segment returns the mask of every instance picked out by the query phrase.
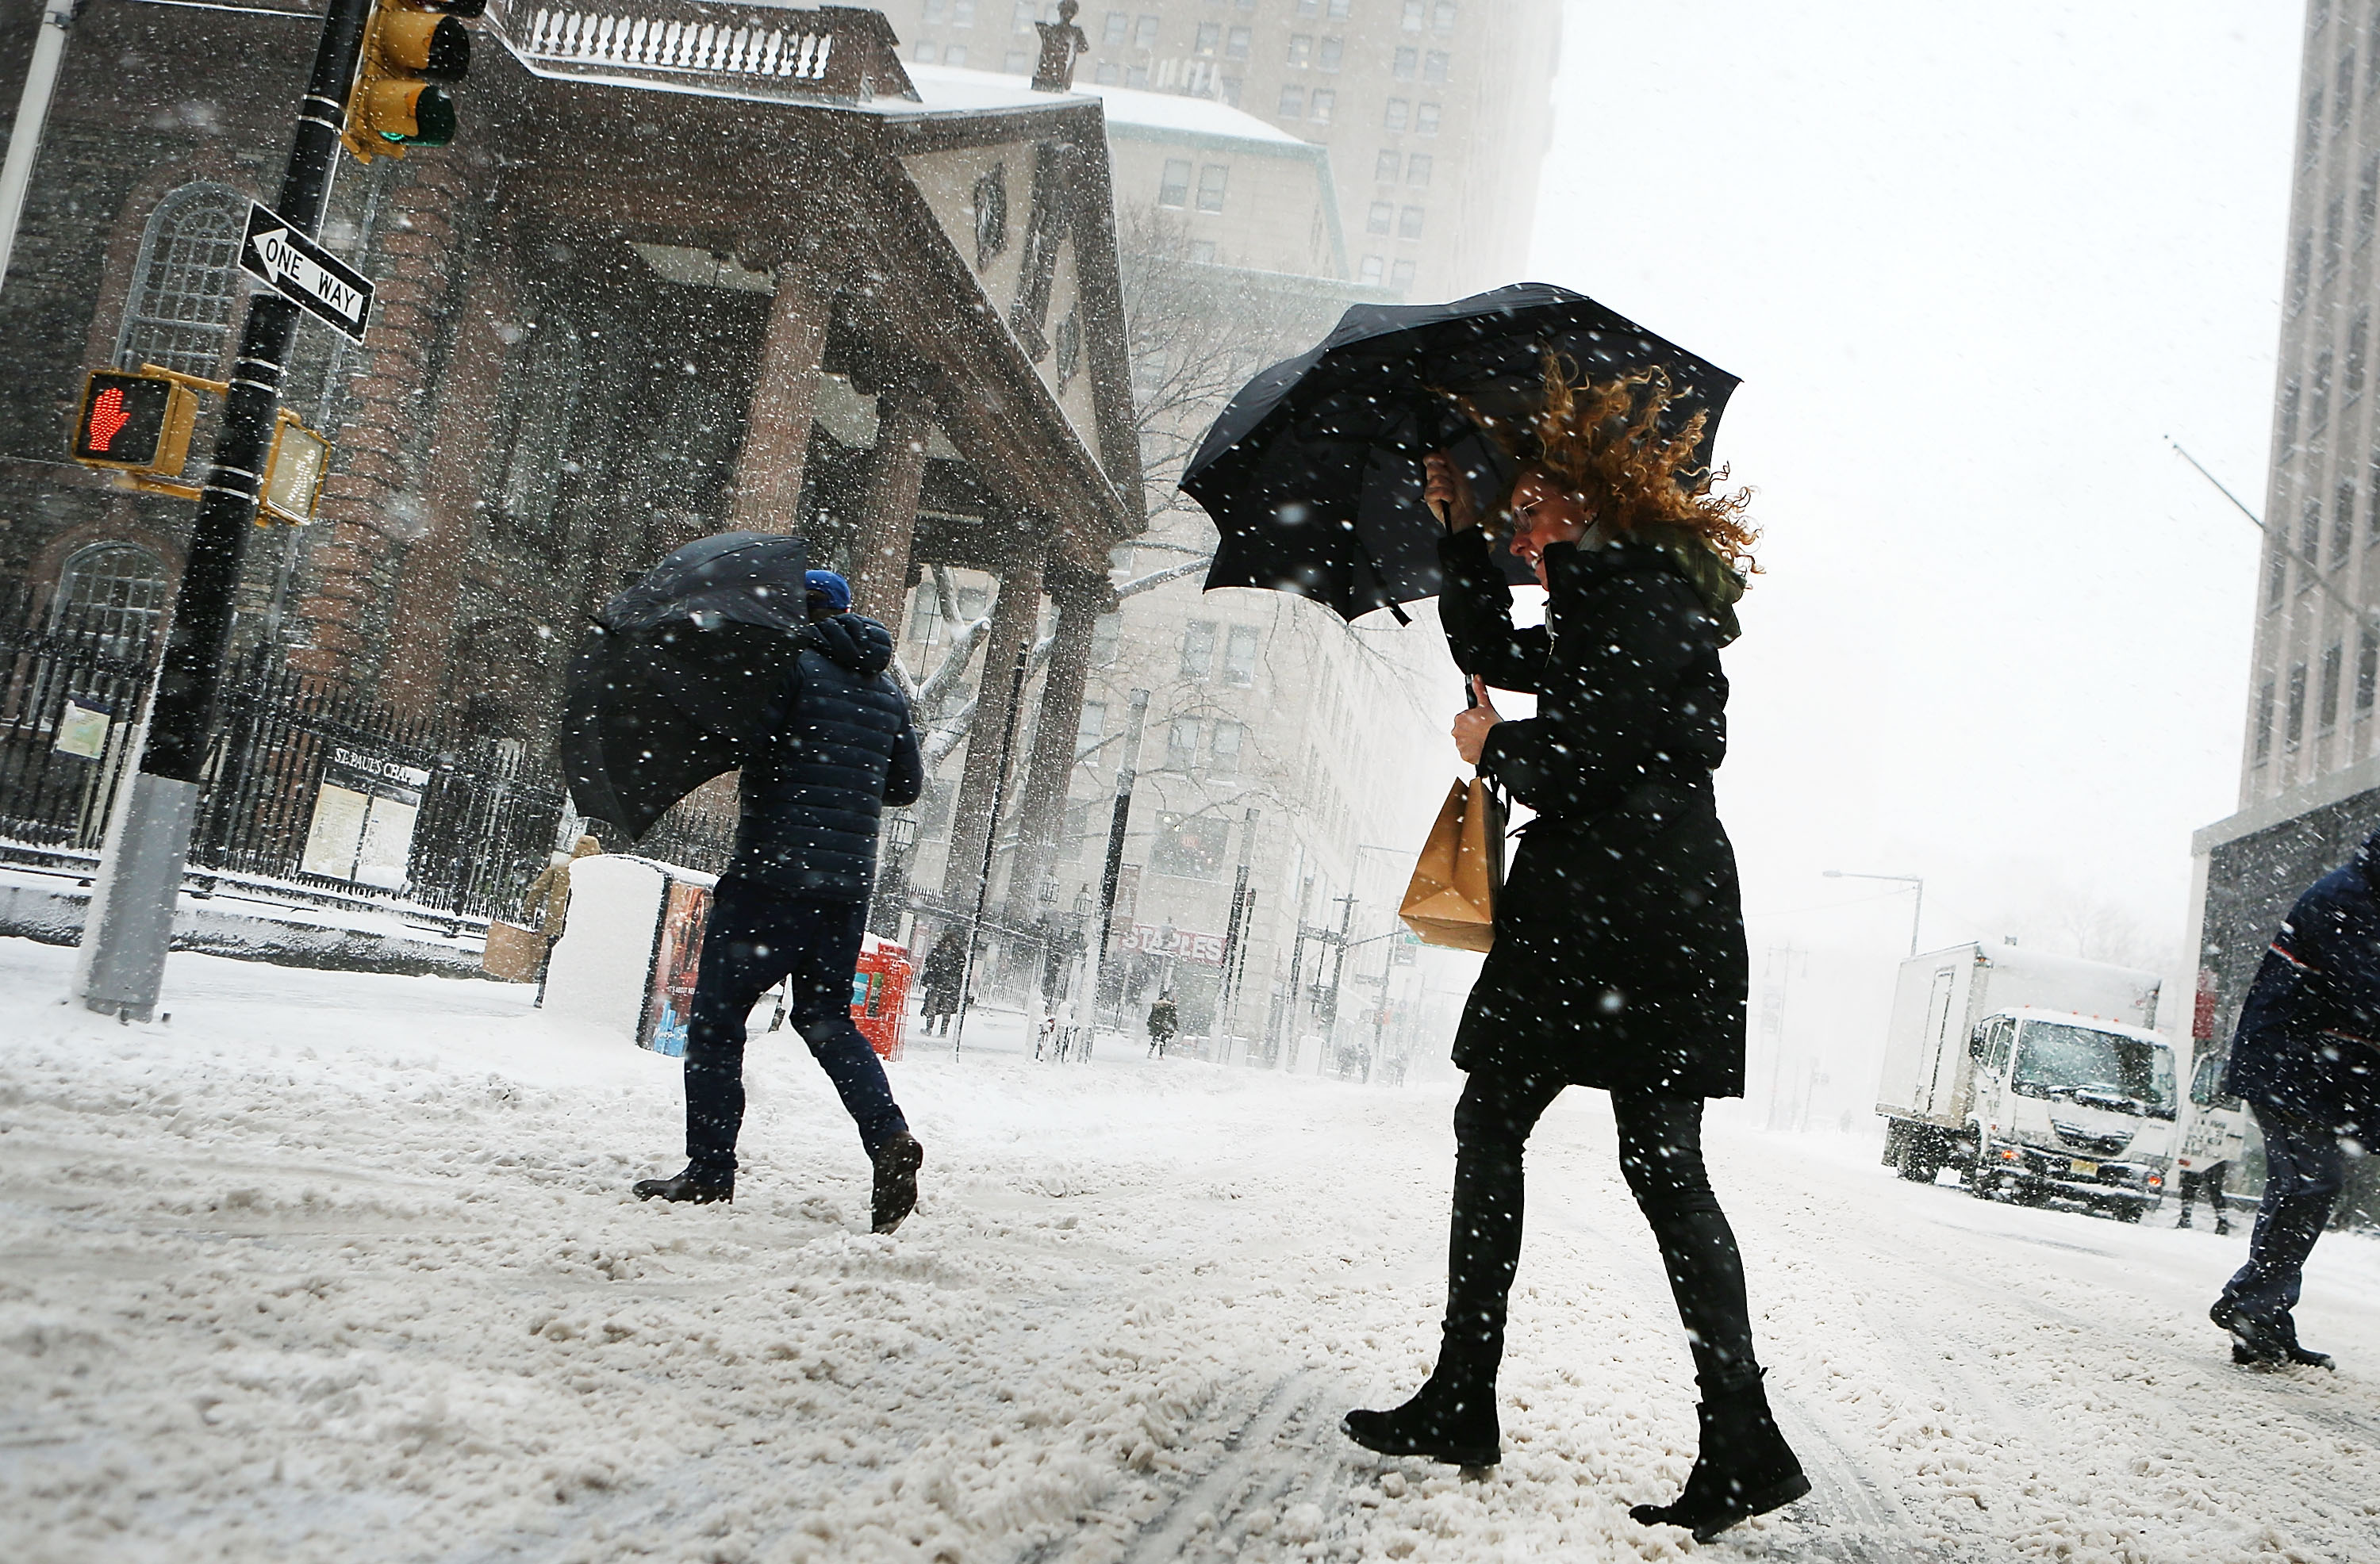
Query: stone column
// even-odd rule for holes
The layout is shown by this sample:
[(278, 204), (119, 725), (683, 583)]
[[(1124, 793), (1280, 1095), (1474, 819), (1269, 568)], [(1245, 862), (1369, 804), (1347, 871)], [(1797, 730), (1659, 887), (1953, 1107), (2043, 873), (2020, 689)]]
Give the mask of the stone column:
[(947, 903), (963, 915), (972, 910), (981, 880), (987, 840), (993, 827), (992, 809), (998, 785), (1002, 735), (1009, 713), (1014, 666), (1020, 650), (1028, 649), (1038, 634), (1042, 603), (1043, 564), (1037, 540), (1027, 540), (1002, 579), (993, 607), (975, 712), (969, 725), (965, 758), (951, 830), (943, 889)]
[(928, 443), (934, 427), (934, 406), (923, 392), (909, 384), (891, 384), (878, 397), (878, 423), (865, 494), (852, 544), (853, 611), (892, 626), (897, 635), (905, 597)]
[(774, 270), (775, 282), (745, 436), (738, 461), (732, 516), (735, 528), (787, 534), (795, 529), (816, 399), (818, 374), (825, 345), (834, 290), (832, 278), (808, 261), (781, 262)]
[(1020, 925), (1031, 921), (1039, 912), (1038, 885), (1054, 858), (1075, 763), (1094, 624), (1112, 595), (1076, 588), (1058, 593), (1059, 612), (1046, 679), (1039, 702), (1032, 748), (1015, 814), (1019, 828), (1007, 899), (1010, 922)]

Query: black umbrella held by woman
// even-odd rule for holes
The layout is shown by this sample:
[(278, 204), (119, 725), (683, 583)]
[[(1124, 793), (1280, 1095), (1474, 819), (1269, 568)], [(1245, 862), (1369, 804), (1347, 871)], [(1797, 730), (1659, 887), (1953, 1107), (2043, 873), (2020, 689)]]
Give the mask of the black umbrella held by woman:
[(743, 746), (807, 636), (805, 545), (799, 537), (736, 530), (684, 545), (606, 604), (571, 666), (559, 746), (576, 808), (638, 839), (694, 788), (741, 765)]
[[(1510, 491), (1514, 461), (1494, 430), (1480, 428), (1473, 413), (1507, 424), (1524, 420), (1535, 406), (1542, 364), (1548, 353), (1596, 381), (1651, 370), (1666, 375), (1671, 392), (1658, 414), (1663, 431), (1677, 436), (1700, 417), (1692, 467), (1706, 470), (1710, 443), (1737, 378), (1588, 297), (1548, 284), (1518, 284), (1448, 304), (1353, 307), (1316, 348), (1258, 373), (1231, 400), (1185, 468), (1182, 487), (1205, 508), (1221, 533), (1206, 587), (1250, 587), (1292, 592), (1325, 602), (1346, 618), (1439, 595), (1441, 578), (1436, 539), (1441, 529), (1422, 503), (1424, 457), (1444, 451), (1489, 510)], [(1516, 562), (1505, 562), (1507, 578), (1517, 584), (1533, 579)]]
[[(1682, 1496), (1631, 1510), (1640, 1523), (1684, 1526), (1699, 1539), (1802, 1497), (1810, 1485), (1770, 1415), (1755, 1352), (1742, 1259), (1704, 1168), (1699, 1137), (1705, 1098), (1742, 1095), (1747, 967), (1735, 862), (1714, 804), (1713, 773), (1723, 756), (1727, 684), (1718, 661), (1751, 562), (1743, 497), (1713, 492), (1706, 453), (1711, 409), (1682, 410), (1683, 390), (1661, 364), (1610, 370), (1539, 348), (1523, 411), (1470, 394), (1475, 430), (1503, 458), (1498, 483), (1448, 450), (1425, 455), (1401, 522), (1430, 542), (1441, 617), (1455, 660), (1471, 677), (1478, 703), (1455, 720), (1457, 752), (1535, 811), (1495, 910), (1495, 940), (1467, 1001), (1453, 1055), (1469, 1078), (1453, 1117), (1458, 1148), (1442, 1349), (1430, 1379), (1401, 1407), (1349, 1412), (1343, 1429), (1368, 1449), (1481, 1467), (1501, 1459), (1495, 1388), (1522, 1234), (1524, 1147), (1535, 1122), (1567, 1085), (1610, 1092), (1623, 1174), (1657, 1236), (1697, 1369), (1702, 1448)], [(1516, 564), (1547, 592), (1544, 624), (1515, 627), (1509, 582)], [(1535, 694), (1536, 715), (1507, 722), (1493, 706), (1489, 686)], [(1363, 550), (1377, 558), (1383, 534), (1355, 530)], [(1500, 558), (1488, 525), (1499, 517), (1510, 532)]]

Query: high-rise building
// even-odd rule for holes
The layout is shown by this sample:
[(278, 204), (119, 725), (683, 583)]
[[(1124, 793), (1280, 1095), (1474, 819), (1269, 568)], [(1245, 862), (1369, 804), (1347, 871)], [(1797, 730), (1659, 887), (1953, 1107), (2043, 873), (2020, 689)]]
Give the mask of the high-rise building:
[(2375, 741), (2375, 695), (2380, 695), (2380, 425), (2372, 382), (2373, 321), (2380, 294), (2380, 13), (2374, 0), (2314, 0), (2307, 6), (2265, 520), (2265, 539), (2254, 600), (2256, 619), (2237, 812), (2193, 836), (2197, 1000), (2192, 1033), (2204, 1054), (2223, 1048), (2266, 946), (2295, 897), (2380, 826), (2380, 741)]
[[(1090, 44), (1077, 80), (1213, 99), (1330, 151), (1352, 278), (1412, 297), (1452, 297), (1515, 279), (1525, 254), (1552, 118), (1551, 90), (1561, 30), (1560, 0), (1123, 0), (1115, 6), (1093, 0), (1075, 18)], [(911, 61), (1028, 75), (1038, 55), (1034, 22), (1056, 16), (1047, 0), (894, 0), (883, 6)], [(1117, 185), (1118, 204), (1189, 205), (1190, 189), (1172, 201), (1161, 171), (1157, 180)]]

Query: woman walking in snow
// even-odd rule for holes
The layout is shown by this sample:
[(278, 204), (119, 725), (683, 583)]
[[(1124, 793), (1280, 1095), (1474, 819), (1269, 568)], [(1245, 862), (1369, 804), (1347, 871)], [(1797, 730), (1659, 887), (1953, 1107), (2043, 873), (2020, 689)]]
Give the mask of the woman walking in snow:
[[(1446, 522), (1440, 612), (1451, 649), (1479, 700), (1453, 724), (1458, 752), (1534, 811), (1495, 912), (1495, 941), (1467, 1003), (1453, 1056), (1470, 1076), (1453, 1117), (1458, 1144), (1446, 1314), (1437, 1370), (1403, 1406), (1348, 1413), (1344, 1431), (1368, 1449), (1475, 1466), (1500, 1458), (1495, 1385), (1522, 1235), (1524, 1142), (1540, 1116), (1568, 1085), (1610, 1091), (1624, 1178), (1655, 1232), (1690, 1342), (1701, 1393), (1699, 1458), (1679, 1499), (1632, 1510), (1640, 1523), (1683, 1525), (1699, 1539), (1800, 1497), (1810, 1485), (1770, 1416), (1755, 1355), (1741, 1255), (1704, 1170), (1699, 1139), (1704, 1098), (1742, 1095), (1747, 965), (1733, 851), (1716, 814), (1711, 774), (1723, 757), (1726, 682), (1717, 653), (1738, 633), (1732, 607), (1751, 565), (1743, 495), (1718, 495), (1690, 466), (1704, 419), (1666, 436), (1658, 425), (1670, 394), (1658, 377), (1574, 385), (1549, 361), (1542, 409), (1513, 445), (1523, 465), (1509, 497), (1510, 551), (1533, 565), (1548, 594), (1544, 626), (1515, 629), (1483, 520), (1446, 456), (1429, 458), (1427, 496)], [(1536, 717), (1503, 721), (1488, 697), (1488, 686), (1536, 694)]]

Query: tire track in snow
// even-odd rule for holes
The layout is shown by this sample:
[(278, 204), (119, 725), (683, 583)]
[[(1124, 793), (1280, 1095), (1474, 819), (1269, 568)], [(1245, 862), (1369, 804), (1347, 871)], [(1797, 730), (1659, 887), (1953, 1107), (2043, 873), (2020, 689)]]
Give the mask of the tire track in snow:
[[(1316, 1373), (1306, 1369), (1283, 1377), (1258, 1402), (1253, 1412), (1222, 1441), (1220, 1455), (1158, 1515), (1144, 1523), (1123, 1554), (1123, 1564), (1169, 1564), (1182, 1558), (1201, 1531), (1220, 1536), (1234, 1529), (1231, 1523), (1258, 1502), (1283, 1493), (1302, 1468), (1279, 1471), (1282, 1437), (1323, 1399)], [(1313, 1445), (1313, 1418), (1306, 1414), (1294, 1442)]]

